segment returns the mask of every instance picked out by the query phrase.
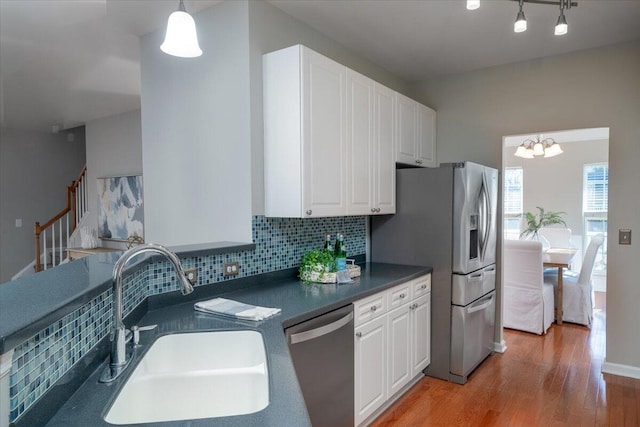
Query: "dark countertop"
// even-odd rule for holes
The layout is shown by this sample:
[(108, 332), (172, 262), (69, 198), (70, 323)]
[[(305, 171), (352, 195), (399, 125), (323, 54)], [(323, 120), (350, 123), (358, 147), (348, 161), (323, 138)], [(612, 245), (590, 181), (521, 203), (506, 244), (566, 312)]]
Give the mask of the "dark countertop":
[[(114, 264), (123, 253), (118, 251), (109, 253), (102, 253), (83, 258), (31, 275), (0, 285), (0, 355), (25, 341), (44, 328), (80, 307), (111, 287), (111, 283)], [(234, 251), (249, 250), (256, 247), (253, 243), (219, 242), (207, 244), (169, 247), (181, 257), (203, 256)], [(150, 254), (137, 257), (128, 266), (125, 273), (130, 274), (157, 255)]]
[[(196, 331), (240, 329), (257, 330), (262, 334), (267, 354), (270, 386), (269, 405), (264, 410), (248, 415), (162, 423), (144, 424), (150, 426), (226, 426), (230, 427), (271, 426), (311, 426), (282, 328), (299, 323), (395, 285), (431, 272), (431, 268), (373, 263), (363, 266), (362, 275), (351, 284), (339, 285), (303, 285), (298, 279), (288, 278), (260, 283), (238, 290), (223, 293), (221, 296), (247, 303), (270, 307), (278, 307), (283, 310), (279, 315), (261, 322), (236, 321), (198, 312), (193, 309), (194, 298), (185, 298), (185, 302), (164, 306), (179, 301), (175, 295), (165, 298), (161, 295), (149, 299), (150, 310), (140, 320), (139, 325), (159, 324), (155, 330), (141, 333), (142, 353), (160, 336), (173, 333)], [(92, 374), (69, 400), (64, 404), (46, 426), (52, 427), (67, 426), (110, 426), (103, 418), (110, 403), (135, 367), (138, 357), (123, 378), (107, 385), (96, 382), (104, 364)], [(201, 299), (208, 299), (214, 296), (201, 293)]]

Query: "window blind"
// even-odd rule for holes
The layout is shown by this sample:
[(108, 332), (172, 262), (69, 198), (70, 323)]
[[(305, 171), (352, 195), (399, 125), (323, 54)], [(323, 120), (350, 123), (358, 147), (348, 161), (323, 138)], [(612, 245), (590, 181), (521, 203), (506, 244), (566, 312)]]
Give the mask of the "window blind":
[(608, 212), (608, 163), (597, 163), (595, 164), (585, 164), (583, 168), (583, 212), (587, 213), (592, 212)]
[(523, 211), (523, 171), (522, 167), (511, 167), (505, 168), (504, 179), (504, 214), (515, 215), (521, 215)]

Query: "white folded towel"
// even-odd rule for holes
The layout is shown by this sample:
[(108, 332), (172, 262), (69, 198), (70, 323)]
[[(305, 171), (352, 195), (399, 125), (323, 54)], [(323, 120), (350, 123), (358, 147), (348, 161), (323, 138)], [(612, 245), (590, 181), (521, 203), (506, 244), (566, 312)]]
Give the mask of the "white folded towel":
[(266, 319), (275, 315), (281, 312), (281, 308), (271, 308), (251, 305), (232, 300), (221, 298), (215, 298), (210, 300), (198, 302), (194, 304), (194, 310), (203, 312), (220, 315), (237, 319), (258, 321)]

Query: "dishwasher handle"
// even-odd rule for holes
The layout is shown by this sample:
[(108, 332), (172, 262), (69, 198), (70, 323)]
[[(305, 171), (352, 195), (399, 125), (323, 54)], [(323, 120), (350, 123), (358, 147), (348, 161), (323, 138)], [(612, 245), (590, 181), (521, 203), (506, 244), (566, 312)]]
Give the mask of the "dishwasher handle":
[(341, 328), (350, 323), (353, 319), (353, 313), (351, 312), (345, 316), (333, 322), (323, 326), (317, 328), (302, 332), (297, 333), (290, 335), (290, 344), (295, 344), (303, 342), (323, 336), (333, 332)]

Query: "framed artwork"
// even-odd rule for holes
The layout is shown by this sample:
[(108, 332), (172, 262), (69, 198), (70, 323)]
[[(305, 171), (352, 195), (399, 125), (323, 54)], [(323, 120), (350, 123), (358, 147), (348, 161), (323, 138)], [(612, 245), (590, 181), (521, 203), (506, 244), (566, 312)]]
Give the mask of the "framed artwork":
[(143, 197), (142, 176), (132, 176), (97, 178), (98, 210), (98, 238), (103, 239), (125, 241), (133, 235), (144, 238), (143, 215)]

